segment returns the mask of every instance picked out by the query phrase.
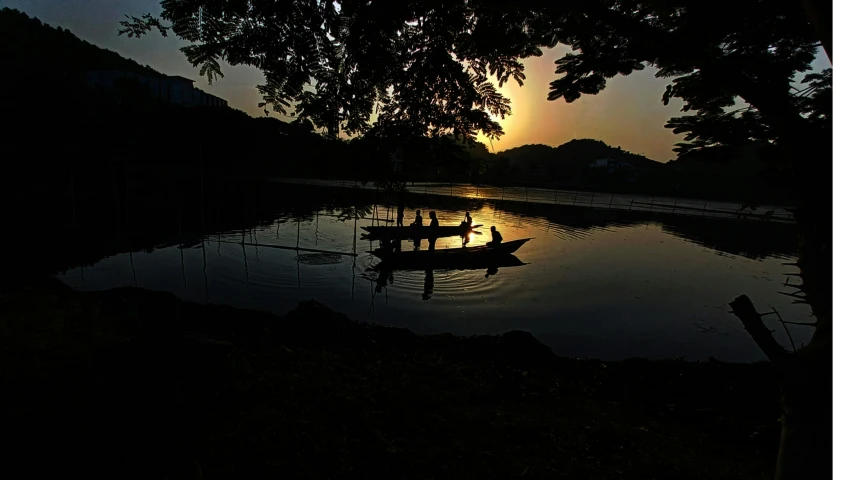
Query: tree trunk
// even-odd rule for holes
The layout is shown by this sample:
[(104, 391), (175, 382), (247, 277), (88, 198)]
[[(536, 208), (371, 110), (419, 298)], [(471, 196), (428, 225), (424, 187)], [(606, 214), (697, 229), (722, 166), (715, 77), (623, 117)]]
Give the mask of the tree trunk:
[(782, 429), (776, 467), (776, 480), (811, 479), (830, 479), (832, 474), (832, 380), (831, 376), (832, 360), (830, 322), (819, 321), (814, 337), (808, 346), (793, 352), (786, 351), (775, 341), (748, 297), (741, 295), (730, 303), (733, 312), (742, 322), (748, 332), (774, 365), (782, 392), (782, 415), (780, 419)]

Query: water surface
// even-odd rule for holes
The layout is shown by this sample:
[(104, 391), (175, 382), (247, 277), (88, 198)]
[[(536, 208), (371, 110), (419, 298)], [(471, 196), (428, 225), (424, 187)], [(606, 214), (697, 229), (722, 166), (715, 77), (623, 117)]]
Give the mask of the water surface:
[[(386, 205), (327, 205), (333, 189), (312, 186), (298, 214), (283, 208), (273, 221), (265, 220), (243, 230), (208, 230), (200, 241), (108, 256), (93, 265), (75, 268), (58, 275), (64, 282), (83, 290), (96, 290), (128, 285), (171, 292), (187, 300), (261, 309), (284, 314), (300, 301), (313, 298), (358, 320), (404, 327), (423, 333), (451, 332), (466, 335), (504, 332), (515, 328), (529, 331), (560, 355), (612, 359), (632, 357), (706, 359), (711, 356), (728, 361), (758, 361), (764, 358), (726, 304), (740, 294), (748, 294), (761, 312), (773, 306), (787, 319), (804, 319), (811, 311), (778, 293), (794, 268), (783, 264), (794, 259), (795, 233), (791, 225), (645, 214), (483, 200), (464, 200), (409, 194), (406, 223), (412, 220), (413, 209), (434, 210), (443, 225), (459, 224), (468, 208), (483, 234), (470, 236), (471, 247), (490, 241), (488, 226), (495, 225), (506, 240), (534, 237), (515, 254), (521, 264), (492, 270), (395, 271), (380, 280), (379, 259), (368, 253), (379, 245), (361, 238), (360, 226), (383, 224), (397, 212)], [(439, 238), (436, 249), (461, 247), (462, 238)], [(782, 344), (790, 343), (779, 324), (767, 323)], [(807, 342), (810, 329), (791, 330), (797, 343)], [(246, 243), (299, 247), (300, 251), (242, 245)], [(354, 212), (361, 211), (367, 217), (355, 219)], [(403, 242), (403, 249), (412, 249), (412, 242)], [(338, 253), (309, 252), (306, 248)]]

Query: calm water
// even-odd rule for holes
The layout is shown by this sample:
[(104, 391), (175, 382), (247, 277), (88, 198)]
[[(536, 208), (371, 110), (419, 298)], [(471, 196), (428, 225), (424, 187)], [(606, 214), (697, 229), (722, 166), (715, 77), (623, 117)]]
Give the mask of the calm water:
[[(366, 217), (355, 221), (342, 206), (303, 209), (298, 220), (288, 213), (247, 230), (209, 231), (201, 242), (185, 249), (174, 245), (147, 252), (127, 252), (105, 258), (95, 264), (72, 269), (59, 275), (65, 283), (83, 290), (96, 290), (128, 285), (171, 292), (187, 300), (261, 309), (284, 314), (302, 300), (313, 298), (358, 320), (404, 327), (423, 333), (451, 332), (464, 335), (504, 332), (515, 328), (529, 331), (560, 355), (612, 359), (633, 357), (706, 359), (710, 356), (729, 361), (757, 361), (764, 358), (726, 304), (743, 292), (749, 295), (760, 312), (775, 307), (787, 319), (803, 319), (810, 314), (809, 306), (793, 304), (780, 294), (794, 255), (794, 231), (791, 226), (713, 219), (640, 216), (556, 206), (533, 206), (509, 202), (449, 200), (431, 196), (408, 195), (407, 225), (415, 208), (435, 211), (443, 225), (458, 224), (469, 207), (475, 224), (484, 224), (481, 235), (471, 235), (470, 246), (489, 241), (488, 226), (495, 225), (506, 240), (535, 237), (515, 254), (523, 265), (500, 268), (491, 276), (484, 270), (436, 270), (431, 277), (425, 271), (396, 271), (377, 289), (379, 259), (365, 252), (378, 246), (361, 238), (361, 228), (394, 215), (386, 206), (366, 207)], [(242, 241), (266, 245), (296, 246), (342, 253), (338, 255), (241, 245)], [(439, 238), (436, 248), (460, 247), (461, 238)], [(797, 344), (807, 342), (811, 329), (791, 330)], [(767, 321), (781, 343), (790, 344), (779, 324)], [(317, 198), (328, 196), (331, 189), (313, 186)]]

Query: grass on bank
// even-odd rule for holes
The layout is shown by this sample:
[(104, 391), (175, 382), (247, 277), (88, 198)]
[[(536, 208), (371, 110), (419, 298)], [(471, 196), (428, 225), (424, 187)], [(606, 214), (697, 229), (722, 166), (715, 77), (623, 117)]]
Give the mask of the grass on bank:
[(171, 295), (132, 288), (85, 294), (51, 283), (21, 287), (0, 297), (0, 378), (8, 459), (31, 474), (79, 471), (116, 478), (449, 478), (560, 478), (749, 479), (772, 478), (778, 435), (778, 392), (768, 364), (633, 360), (613, 362), (559, 358), (525, 332), (464, 338), (451, 335), (420, 336), (403, 329), (357, 324), (317, 303), (308, 301), (284, 318), (261, 312), (181, 302)]

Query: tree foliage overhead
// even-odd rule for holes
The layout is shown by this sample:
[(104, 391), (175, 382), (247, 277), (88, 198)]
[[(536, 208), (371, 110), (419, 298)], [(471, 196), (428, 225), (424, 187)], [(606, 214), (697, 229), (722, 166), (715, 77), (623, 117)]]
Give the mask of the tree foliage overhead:
[(221, 63), (255, 66), (265, 73), (266, 83), (258, 87), (264, 101), (259, 106), (305, 118), (331, 135), (363, 133), (370, 128), (371, 114), (376, 114), (376, 126), (386, 132), (433, 136), (449, 133), (471, 139), (480, 131), (492, 139), (504, 133), (496, 119), (511, 114), (509, 101), (499, 93), (487, 76), (495, 74), (500, 84), (513, 79), (520, 84), (525, 79), (520, 58), (542, 53), (529, 42), (525, 18), (521, 13), (494, 6), (485, 0), (338, 0), (282, 0), (163, 0), (161, 18), (148, 15), (123, 22), (120, 33), (138, 37), (154, 28), (164, 34), (169, 30), (192, 44), (182, 49), (189, 61), (211, 79), (222, 76)]
[[(818, 74), (823, 83), (811, 85), (807, 92), (795, 90), (797, 74), (809, 71), (819, 46), (818, 35), (804, 14), (800, 0), (722, 0), (711, 2), (684, 0), (602, 0), (581, 2), (544, 1), (540, 14), (535, 15), (539, 46), (553, 46), (559, 43), (572, 47), (573, 51), (557, 61), (556, 73), (562, 76), (551, 83), (550, 100), (563, 99), (571, 103), (585, 94), (596, 94), (605, 88), (607, 79), (619, 74), (626, 75), (650, 66), (658, 69), (656, 76), (673, 80), (662, 95), (664, 105), (674, 97), (684, 101), (683, 111), (691, 115), (674, 118), (666, 125), (677, 133), (687, 133), (687, 142), (677, 145), (676, 152), (685, 153), (697, 148), (723, 144), (739, 145), (757, 140), (775, 140), (798, 129), (804, 116), (827, 119), (828, 102), (810, 99), (816, 96), (827, 97), (831, 83), (831, 71)], [(739, 96), (750, 108), (732, 111)], [(807, 82), (819, 79), (811, 76)]]

